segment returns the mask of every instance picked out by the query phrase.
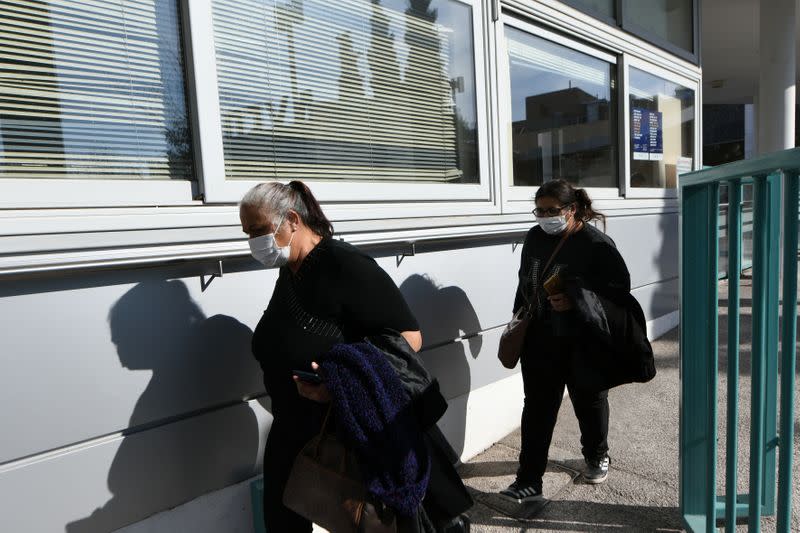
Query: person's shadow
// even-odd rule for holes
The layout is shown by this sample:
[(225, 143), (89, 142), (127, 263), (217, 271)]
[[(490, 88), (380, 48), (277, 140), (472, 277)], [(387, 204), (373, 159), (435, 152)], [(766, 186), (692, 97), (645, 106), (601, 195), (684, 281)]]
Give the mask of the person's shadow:
[(472, 384), (470, 362), (463, 342), (451, 342), (465, 335), (472, 358), (478, 358), (482, 345), (481, 326), (476, 312), (465, 292), (458, 286), (439, 287), (430, 277), (414, 274), (401, 283), (400, 289), (420, 326), (424, 342), (421, 356), (426, 367), (433, 376), (439, 380), (442, 392), (449, 403), (448, 413), (444, 416), (448, 419), (447, 435), (453, 448), (460, 456), (464, 449), (466, 426), (466, 397), (471, 391)]
[(132, 371), (152, 371), (152, 378), (138, 400), (108, 473), (108, 487), (113, 497), (88, 517), (68, 524), (67, 533), (93, 533), (113, 530), (255, 475), (258, 463), (259, 431), (256, 416), (243, 400), (262, 393), (261, 372), (251, 354), (250, 342), (252, 331), (232, 317), (218, 315), (208, 318), (191, 298), (186, 285), (180, 281), (141, 282), (125, 294), (112, 308), (109, 317), (111, 336), (122, 366)]

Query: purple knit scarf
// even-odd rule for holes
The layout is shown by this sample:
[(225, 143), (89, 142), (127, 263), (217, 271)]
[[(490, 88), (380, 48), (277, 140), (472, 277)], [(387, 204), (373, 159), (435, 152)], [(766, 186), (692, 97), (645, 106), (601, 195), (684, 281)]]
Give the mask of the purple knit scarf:
[(321, 373), (331, 394), (339, 437), (357, 454), (368, 492), (380, 501), (402, 515), (411, 516), (416, 513), (426, 492), (430, 474), (430, 457), (420, 429), (414, 416), (409, 396), (393, 368), (379, 349), (369, 343), (338, 344), (320, 359)]

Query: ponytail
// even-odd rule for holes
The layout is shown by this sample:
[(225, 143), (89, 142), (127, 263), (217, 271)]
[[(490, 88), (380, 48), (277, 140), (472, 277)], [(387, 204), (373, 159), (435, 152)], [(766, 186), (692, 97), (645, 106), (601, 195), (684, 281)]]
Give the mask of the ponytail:
[(307, 186), (302, 181), (292, 181), (288, 185), (278, 182), (261, 183), (248, 191), (240, 202), (240, 206), (253, 207), (257, 209), (266, 211), (272, 218), (271, 222), (276, 228), (285, 217), (289, 210), (294, 210), (306, 226), (319, 236), (326, 238), (333, 236), (333, 228), (330, 222), (324, 214), (317, 200)]
[(287, 185), (299, 196), (299, 202), (303, 205), (297, 205), (295, 210), (301, 215), (305, 224), (315, 233), (325, 238), (332, 237), (334, 232), (333, 227), (331, 223), (324, 214), (320, 205), (307, 185), (301, 181), (292, 181)]
[(536, 200), (544, 197), (555, 198), (561, 205), (565, 206), (574, 204), (576, 209), (575, 214), (575, 218), (583, 222), (588, 222), (594, 220), (598, 220), (603, 221), (604, 231), (606, 227), (606, 216), (592, 209), (592, 201), (585, 189), (577, 188), (573, 187), (569, 182), (560, 179), (546, 182), (537, 191), (535, 197)]
[(604, 231), (606, 227), (606, 217), (601, 213), (595, 211), (592, 206), (592, 201), (585, 189), (574, 189), (576, 209), (576, 216), (579, 220), (584, 221), (599, 220), (603, 222)]

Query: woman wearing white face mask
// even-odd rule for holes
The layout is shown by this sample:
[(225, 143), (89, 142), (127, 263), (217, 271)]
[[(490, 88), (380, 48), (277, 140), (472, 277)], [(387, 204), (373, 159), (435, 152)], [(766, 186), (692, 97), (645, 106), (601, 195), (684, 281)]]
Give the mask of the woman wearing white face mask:
[[(542, 499), (542, 480), (547, 464), (548, 450), (566, 385), (580, 426), (582, 450), (587, 466), (583, 480), (588, 483), (603, 483), (608, 474), (608, 388), (632, 379), (611, 374), (608, 380), (597, 380), (597, 387), (592, 382), (594, 375), (606, 376), (604, 368), (587, 368), (587, 361), (601, 360), (599, 347), (612, 336), (603, 337), (601, 328), (619, 317), (624, 321), (630, 307), (641, 310), (630, 295), (630, 277), (624, 261), (609, 237), (588, 222), (605, 217), (593, 210), (591, 201), (585, 190), (573, 188), (566, 180), (546, 182), (536, 193), (534, 213), (539, 224), (529, 231), (523, 247), (514, 312), (526, 305), (530, 318), (521, 355), (525, 400), (522, 419), (520, 463), (516, 481), (500, 494), (515, 502), (524, 503)], [(617, 340), (608, 340), (609, 349), (626, 350)]]
[(400, 332), (414, 350), (420, 350), (422, 340), (418, 325), (396, 285), (372, 258), (350, 245), (332, 238), (333, 229), (308, 187), (298, 180), (287, 184), (265, 183), (252, 188), (240, 202), (240, 217), (243, 230), (250, 238), (252, 256), (267, 267), (280, 267), (280, 272), (270, 302), (254, 332), (252, 344), (254, 353), (263, 370), (266, 389), (271, 398), (274, 419), (269, 435), (264, 458), (264, 506), (267, 531), (301, 533), (311, 531), (311, 523), (288, 509), (282, 503), (283, 491), (294, 460), (301, 448), (318, 432), (327, 408), (322, 404), (330, 399), (325, 386), (298, 379), (293, 370), (315, 373), (317, 358), (339, 342), (353, 342), (388, 328)]

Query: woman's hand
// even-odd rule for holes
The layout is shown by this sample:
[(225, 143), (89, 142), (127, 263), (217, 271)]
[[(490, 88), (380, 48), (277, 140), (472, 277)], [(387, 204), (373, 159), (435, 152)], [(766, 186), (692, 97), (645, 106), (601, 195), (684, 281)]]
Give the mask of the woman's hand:
[(407, 331), (401, 332), (401, 336), (407, 341), (409, 345), (415, 352), (419, 352), (422, 346), (423, 342), (421, 331), (417, 330), (415, 331)]
[(573, 307), (571, 300), (563, 293), (559, 293), (548, 297), (548, 301), (549, 300), (553, 309), (558, 312), (565, 312), (571, 310)]
[[(331, 401), (330, 392), (324, 384), (314, 384), (302, 380), (297, 376), (293, 376), (298, 392), (300, 396), (319, 403), (327, 403)], [(315, 361), (311, 365), (314, 372), (318, 372), (319, 366)]]

